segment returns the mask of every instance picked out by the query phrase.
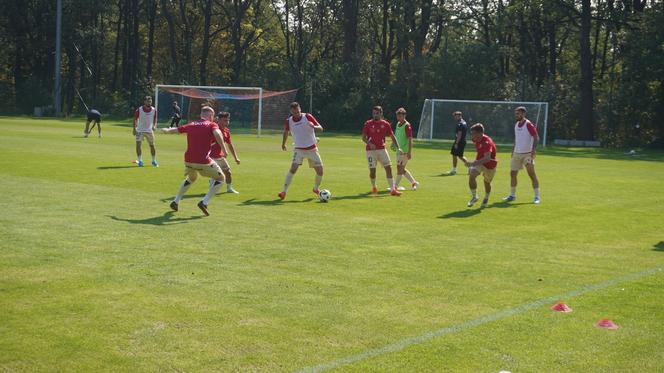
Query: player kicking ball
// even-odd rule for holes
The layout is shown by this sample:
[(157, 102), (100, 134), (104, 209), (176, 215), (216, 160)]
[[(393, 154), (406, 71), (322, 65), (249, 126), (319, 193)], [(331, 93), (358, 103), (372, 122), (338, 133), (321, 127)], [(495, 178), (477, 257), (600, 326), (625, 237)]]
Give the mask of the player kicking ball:
[(385, 147), (385, 139), (388, 134), (392, 140), (392, 147), (396, 149), (397, 154), (404, 154), (399, 145), (389, 122), (383, 119), (383, 110), (381, 106), (374, 106), (372, 109), (372, 119), (366, 121), (363, 128), (363, 134), (362, 139), (366, 146), (366, 154), (370, 172), (369, 174), (372, 187), (371, 192), (375, 194), (378, 192), (376, 184), (376, 168), (378, 161), (384, 167), (389, 189), (390, 187), (390, 194), (394, 196), (400, 196), (402, 193), (397, 190), (392, 177), (391, 161), (388, 153)]
[(286, 142), (290, 133), (293, 137), (294, 147), (293, 157), (291, 167), (286, 176), (282, 191), (277, 195), (281, 200), (285, 199), (288, 188), (295, 174), (305, 158), (308, 159), (309, 166), (314, 169), (316, 174), (313, 189), (313, 193), (318, 196), (321, 193), (319, 188), (322, 181), (323, 173), (323, 164), (317, 148), (317, 140), (315, 135), (315, 131), (323, 131), (323, 128), (312, 114), (306, 113), (302, 113), (300, 105), (296, 102), (290, 103), (290, 111), (291, 115), (287, 118), (284, 128), (282, 140), (282, 150), (287, 151)]
[(497, 165), (496, 156), (496, 147), (492, 139), (488, 136), (484, 134), (484, 128), (481, 123), (477, 123), (470, 128), (471, 138), (475, 145), (477, 152), (476, 160), (471, 162), (464, 160), (465, 165), (469, 168), (469, 186), (471, 193), (471, 198), (466, 207), (472, 207), (478, 201), (477, 190), (477, 183), (476, 179), (479, 175), (483, 175), (485, 191), (485, 195), (480, 207), (483, 208), (487, 206), (491, 190), (491, 182), (495, 174)]
[(220, 167), (209, 155), (212, 142), (217, 142), (225, 154), (227, 152), (221, 132), (217, 124), (213, 122), (214, 116), (214, 110), (208, 106), (204, 106), (201, 111), (201, 119), (197, 121), (192, 122), (180, 127), (170, 128), (162, 128), (162, 132), (166, 134), (187, 133), (187, 149), (184, 156), (185, 164), (185, 178), (170, 206), (172, 210), (178, 211), (180, 202), (185, 193), (196, 180), (199, 174), (204, 177), (208, 177), (215, 180), (210, 186), (209, 191), (197, 205), (202, 212), (209, 217), (208, 207), (209, 201), (220, 190), (225, 178), (223, 171)]

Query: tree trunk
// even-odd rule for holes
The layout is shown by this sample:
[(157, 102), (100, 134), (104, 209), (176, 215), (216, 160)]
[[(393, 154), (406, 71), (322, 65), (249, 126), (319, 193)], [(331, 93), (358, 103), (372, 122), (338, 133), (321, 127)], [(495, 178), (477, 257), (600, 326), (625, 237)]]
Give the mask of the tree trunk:
[(156, 0), (147, 0), (146, 4), (147, 8), (148, 20), (148, 44), (146, 62), (146, 75), (150, 80), (152, 77), (153, 62), (154, 48), (154, 39), (157, 5)]
[(582, 0), (581, 22), (580, 43), (580, 58), (581, 78), (580, 85), (581, 95), (579, 115), (579, 126), (577, 132), (577, 138), (584, 140), (594, 140), (594, 115), (593, 76), (590, 39), (591, 29), (591, 0)]
[(201, 50), (201, 58), (199, 68), (199, 80), (201, 85), (207, 85), (207, 60), (209, 55), (210, 41), (211, 14), (212, 12), (212, 0), (206, 0), (204, 9), (203, 13), (204, 17), (203, 42)]

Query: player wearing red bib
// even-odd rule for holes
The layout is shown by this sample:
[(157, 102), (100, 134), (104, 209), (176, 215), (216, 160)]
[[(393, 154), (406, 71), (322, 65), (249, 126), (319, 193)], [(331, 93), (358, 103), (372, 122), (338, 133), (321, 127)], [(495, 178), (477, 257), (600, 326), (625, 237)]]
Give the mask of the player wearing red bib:
[(464, 163), (469, 169), (469, 186), (472, 197), (466, 206), (471, 207), (478, 201), (477, 192), (477, 184), (476, 179), (481, 173), (484, 179), (485, 195), (480, 207), (482, 208), (487, 206), (491, 190), (491, 182), (495, 174), (497, 164), (496, 157), (496, 147), (492, 139), (488, 136), (484, 134), (484, 128), (481, 123), (477, 123), (470, 128), (471, 138), (475, 145), (477, 152), (476, 160), (471, 162), (464, 159)]
[[(219, 165), (224, 173), (227, 185), (227, 193), (239, 194), (232, 186), (232, 176), (230, 166), (227, 160), (227, 153), (223, 153), (221, 147), (215, 140), (211, 145), (210, 157)], [(240, 165), (240, 160), (237, 155), (236, 150), (231, 140), (231, 135), (229, 127), (230, 123), (230, 113), (226, 112), (220, 112), (216, 117), (216, 122), (220, 129), (225, 144), (234, 158), (236, 164)], [(214, 183), (214, 179), (210, 179), (210, 183)]]
[(278, 195), (281, 200), (285, 199), (288, 188), (295, 174), (305, 158), (307, 158), (310, 168), (314, 168), (316, 174), (313, 189), (313, 191), (317, 196), (320, 192), (319, 188), (322, 181), (323, 173), (323, 164), (317, 148), (317, 139), (315, 135), (315, 131), (323, 131), (323, 127), (319, 123), (310, 113), (302, 113), (300, 105), (296, 102), (290, 103), (290, 111), (291, 115), (286, 119), (282, 139), (282, 150), (287, 151), (286, 142), (290, 133), (293, 137), (294, 147), (293, 157), (291, 167), (285, 178), (283, 189)]
[(397, 150), (397, 154), (403, 154), (389, 122), (383, 119), (383, 110), (381, 106), (374, 106), (372, 110), (372, 119), (366, 121), (363, 128), (363, 134), (362, 139), (366, 146), (366, 154), (370, 172), (369, 174), (372, 187), (372, 193), (377, 193), (378, 191), (376, 184), (376, 168), (378, 161), (384, 167), (391, 196), (397, 196), (401, 195), (394, 183), (392, 176), (391, 161), (388, 153), (385, 147), (385, 138), (389, 135), (392, 140), (392, 147)]
[(212, 178), (216, 181), (210, 185), (210, 189), (204, 197), (197, 205), (205, 215), (209, 215), (207, 208), (210, 198), (216, 194), (220, 189), (225, 179), (224, 174), (219, 165), (210, 158), (210, 152), (211, 144), (214, 140), (220, 147), (225, 155), (227, 152), (220, 130), (217, 124), (212, 121), (214, 118), (214, 110), (208, 106), (204, 106), (201, 111), (201, 119), (197, 121), (192, 122), (180, 127), (170, 128), (162, 128), (162, 132), (167, 134), (182, 133), (187, 133), (187, 149), (184, 156), (185, 164), (185, 178), (170, 206), (174, 211), (178, 211), (179, 202), (192, 183), (196, 181), (198, 174), (204, 177)]

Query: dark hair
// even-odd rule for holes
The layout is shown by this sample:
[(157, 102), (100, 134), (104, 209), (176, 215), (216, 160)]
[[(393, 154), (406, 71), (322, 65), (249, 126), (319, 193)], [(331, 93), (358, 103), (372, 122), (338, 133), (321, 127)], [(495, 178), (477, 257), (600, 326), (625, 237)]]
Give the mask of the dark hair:
[(373, 107), (372, 110), (372, 111), (374, 110), (379, 111), (382, 115), (383, 111), (383, 108), (380, 106), (377, 105)]
[(403, 113), (401, 114), (406, 114), (406, 112), (405, 108), (401, 107), (395, 112), (398, 114)]
[(461, 115), (462, 117), (462, 112), (460, 111), (456, 111), (452, 113), (454, 114), (452, 115)]
[(470, 131), (475, 132), (484, 133), (484, 128), (483, 124), (479, 123), (476, 123), (470, 127)]
[(299, 103), (294, 101), (294, 103), (293, 101), (290, 105), (290, 108), (295, 108), (300, 107), (300, 104)]
[(525, 107), (524, 106), (520, 106), (516, 108), (515, 111), (520, 111), (524, 113), (524, 114), (528, 112), (527, 111)]
[(144, 100), (151, 99), (152, 99), (152, 96), (148, 95), (146, 95), (145, 97), (144, 95)]
[(221, 111), (223, 112), (220, 112), (216, 115), (218, 119), (219, 118), (226, 118), (230, 117), (230, 113), (225, 111)]

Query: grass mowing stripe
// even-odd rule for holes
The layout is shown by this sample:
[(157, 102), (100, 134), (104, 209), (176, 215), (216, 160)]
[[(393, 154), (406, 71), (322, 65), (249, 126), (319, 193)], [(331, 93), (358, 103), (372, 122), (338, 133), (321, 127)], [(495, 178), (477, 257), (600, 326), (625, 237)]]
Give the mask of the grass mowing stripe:
[(439, 336), (455, 333), (494, 321), (519, 314), (561, 299), (567, 299), (588, 293), (597, 290), (603, 289), (619, 283), (632, 281), (655, 274), (662, 271), (663, 267), (655, 267), (647, 270), (618, 277), (599, 283), (582, 287), (564, 294), (552, 296), (521, 305), (514, 308), (508, 309), (459, 324), (428, 332), (418, 336), (401, 340), (395, 343), (329, 362), (315, 366), (302, 369), (296, 373), (313, 373), (326, 371), (374, 357), (401, 350), (407, 347), (425, 342)]

